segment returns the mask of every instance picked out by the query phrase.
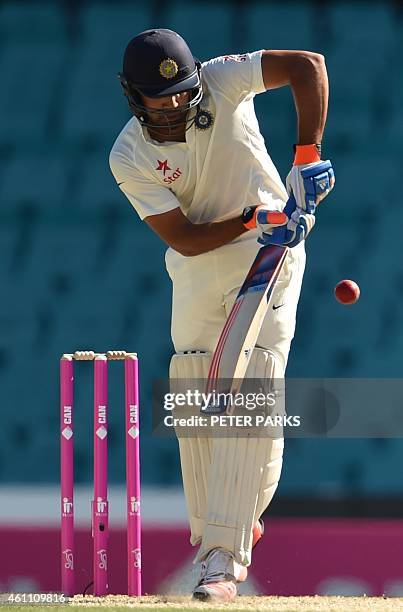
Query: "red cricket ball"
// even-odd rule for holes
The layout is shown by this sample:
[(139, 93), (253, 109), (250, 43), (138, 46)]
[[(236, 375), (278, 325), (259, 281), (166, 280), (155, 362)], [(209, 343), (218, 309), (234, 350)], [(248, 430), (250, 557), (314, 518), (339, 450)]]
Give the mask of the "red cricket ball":
[(339, 282), (334, 289), (334, 293), (336, 300), (342, 304), (347, 305), (354, 304), (359, 299), (360, 295), (360, 289), (358, 285), (352, 280), (345, 279)]

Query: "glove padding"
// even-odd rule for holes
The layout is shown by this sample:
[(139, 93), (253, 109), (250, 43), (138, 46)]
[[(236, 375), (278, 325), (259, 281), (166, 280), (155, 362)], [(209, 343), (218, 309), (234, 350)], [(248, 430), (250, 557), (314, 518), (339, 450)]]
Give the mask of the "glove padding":
[(327, 161), (320, 161), (303, 165), (294, 165), (286, 178), (286, 185), (287, 191), (290, 196), (294, 196), (297, 208), (308, 213), (314, 213), (316, 207), (330, 192), (333, 188), (335, 183), (335, 177), (331, 162)]
[(314, 214), (308, 213), (297, 206), (295, 198), (291, 195), (283, 211), (284, 216), (282, 224), (274, 227), (272, 223), (267, 223), (269, 212), (265, 206), (258, 206), (256, 212), (256, 226), (262, 233), (258, 240), (259, 244), (266, 245), (272, 244), (274, 245), (287, 246), (291, 248), (298, 244), (307, 237), (314, 226), (316, 220)]

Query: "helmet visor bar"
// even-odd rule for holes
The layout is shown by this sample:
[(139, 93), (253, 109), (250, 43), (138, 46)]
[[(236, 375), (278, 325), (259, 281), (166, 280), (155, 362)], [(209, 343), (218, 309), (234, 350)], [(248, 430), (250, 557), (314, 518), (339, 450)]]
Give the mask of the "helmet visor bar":
[[(143, 125), (156, 128), (160, 127), (164, 129), (169, 121), (169, 127), (176, 127), (182, 125), (186, 122), (190, 121), (194, 122), (194, 116), (190, 119), (186, 118), (187, 113), (193, 108), (197, 107), (200, 103), (203, 96), (203, 92), (200, 80), (198, 78), (198, 86), (188, 90), (184, 90), (176, 93), (184, 93), (184, 91), (189, 91), (190, 95), (187, 103), (175, 108), (150, 108), (144, 105), (141, 94), (141, 91), (134, 87), (125, 77), (124, 73), (119, 73), (118, 77), (121, 83), (130, 106), (132, 110), (140, 120)], [(166, 119), (167, 123), (161, 124), (151, 122), (147, 117), (148, 114), (156, 115)], [(179, 114), (184, 116), (176, 122), (171, 122), (169, 118), (173, 115), (177, 116)], [(166, 96), (153, 96), (154, 98), (159, 99)], [(176, 94), (169, 94), (165, 97), (170, 97)]]

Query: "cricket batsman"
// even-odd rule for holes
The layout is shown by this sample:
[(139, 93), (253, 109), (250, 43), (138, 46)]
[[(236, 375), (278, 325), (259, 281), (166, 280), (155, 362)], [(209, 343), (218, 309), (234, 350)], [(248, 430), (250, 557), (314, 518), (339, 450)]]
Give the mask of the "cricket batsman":
[[(321, 162), (321, 142), (326, 120), (328, 101), (328, 79), (323, 55), (306, 51), (264, 50), (215, 58), (201, 64), (180, 35), (165, 28), (142, 32), (128, 42), (119, 79), (133, 115), (119, 135), (110, 153), (110, 166), (117, 183), (143, 221), (168, 245), (165, 264), (173, 285), (172, 336), (175, 352), (170, 365), (170, 379), (206, 379), (216, 343), (240, 288), (261, 244), (278, 244), (290, 247), (248, 368), (247, 376), (268, 381), (283, 378), (295, 327), (297, 307), (305, 265), (304, 241), (315, 224), (315, 206), (331, 191), (335, 178), (330, 161)], [(277, 488), (282, 464), (283, 438), (257, 437), (210, 438), (179, 437), (180, 458), (191, 533), (191, 544), (199, 546), (196, 561), (200, 563), (200, 577), (193, 591), (194, 599), (230, 602), (237, 596), (237, 583), (246, 579), (253, 548), (263, 534), (262, 516)], [(285, 86), (291, 87), (296, 109), (297, 138), (292, 166), (284, 185), (267, 151), (254, 110), (254, 95)]]

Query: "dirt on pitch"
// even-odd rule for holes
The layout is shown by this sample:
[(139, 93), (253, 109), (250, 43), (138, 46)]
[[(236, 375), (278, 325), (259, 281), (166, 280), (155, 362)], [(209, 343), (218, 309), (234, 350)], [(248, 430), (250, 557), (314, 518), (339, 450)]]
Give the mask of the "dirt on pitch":
[(355, 611), (388, 612), (392, 610), (403, 610), (403, 598), (369, 597), (325, 597), (319, 596), (307, 597), (239, 596), (235, 602), (228, 604), (197, 603), (186, 597), (160, 596), (146, 596), (138, 598), (131, 598), (127, 596), (109, 596), (102, 598), (76, 596), (70, 602), (69, 607), (74, 607), (78, 609), (84, 607), (97, 607), (101, 610), (107, 607), (116, 611), (129, 607), (146, 610), (157, 610), (168, 609), (188, 611), (204, 610), (208, 612), (212, 610), (230, 609), (232, 612), (250, 610), (263, 610), (269, 612), (346, 612)]

